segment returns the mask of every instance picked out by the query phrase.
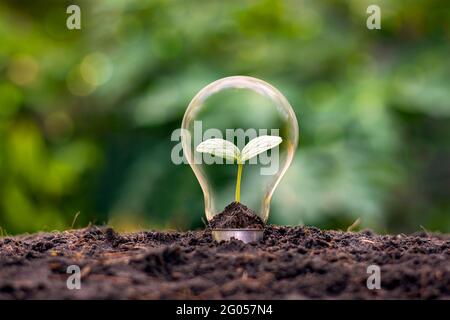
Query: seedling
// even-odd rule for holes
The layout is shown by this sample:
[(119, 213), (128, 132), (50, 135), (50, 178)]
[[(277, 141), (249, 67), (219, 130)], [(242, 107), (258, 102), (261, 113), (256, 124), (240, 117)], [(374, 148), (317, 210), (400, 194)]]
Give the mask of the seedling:
[(240, 203), (240, 188), (243, 168), (244, 162), (260, 154), (277, 146), (282, 142), (282, 138), (278, 136), (271, 136), (265, 135), (256, 138), (248, 142), (240, 152), (238, 147), (231, 142), (218, 138), (209, 139), (202, 142), (197, 146), (196, 151), (202, 153), (206, 153), (226, 159), (229, 159), (237, 162), (238, 166), (237, 178), (236, 182), (235, 201)]

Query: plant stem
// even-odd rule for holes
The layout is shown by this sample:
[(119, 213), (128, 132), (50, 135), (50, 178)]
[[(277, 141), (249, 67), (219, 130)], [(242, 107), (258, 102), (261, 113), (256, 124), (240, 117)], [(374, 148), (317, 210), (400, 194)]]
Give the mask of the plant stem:
[(235, 200), (236, 202), (240, 202), (240, 190), (241, 178), (242, 174), (243, 164), (239, 162), (238, 165), (238, 169), (237, 178), (236, 187)]

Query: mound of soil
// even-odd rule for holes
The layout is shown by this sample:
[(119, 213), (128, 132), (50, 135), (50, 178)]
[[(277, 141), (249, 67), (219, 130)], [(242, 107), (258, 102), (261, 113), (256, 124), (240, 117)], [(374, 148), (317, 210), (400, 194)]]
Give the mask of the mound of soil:
[[(237, 240), (218, 243), (212, 240), (210, 231), (184, 232), (145, 232), (118, 234), (113, 229), (94, 227), (78, 230), (0, 238), (0, 299), (222, 299), (306, 299), (310, 298), (345, 299), (399, 298), (406, 299), (450, 299), (450, 235), (427, 234), (423, 232), (409, 236), (403, 235), (376, 235), (369, 231), (357, 232), (324, 231), (309, 227), (278, 227), (267, 225), (264, 231), (264, 238), (260, 243), (246, 244)], [(72, 265), (78, 265), (81, 271), (81, 290), (71, 290), (67, 289), (68, 268)], [(372, 265), (380, 266), (381, 289), (369, 290), (366, 284), (369, 276), (367, 268)]]
[(212, 220), (209, 223), (209, 229), (224, 229), (228, 228), (237, 229), (245, 228), (250, 229), (264, 229), (264, 223), (260, 217), (256, 215), (254, 211), (250, 209), (246, 206), (238, 202), (232, 202), (220, 213), (214, 216)]

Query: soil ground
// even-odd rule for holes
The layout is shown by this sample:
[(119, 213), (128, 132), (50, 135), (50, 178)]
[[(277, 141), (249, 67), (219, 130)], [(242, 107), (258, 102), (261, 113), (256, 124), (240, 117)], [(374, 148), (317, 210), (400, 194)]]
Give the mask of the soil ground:
[[(324, 231), (308, 227), (284, 227), (266, 226), (264, 241), (257, 244), (245, 244), (236, 240), (219, 243), (214, 242), (209, 231), (178, 233), (146, 232), (118, 234), (109, 228), (90, 227), (85, 229), (0, 238), (0, 299), (228, 299), (308, 299), (313, 298), (336, 299), (410, 298), (415, 299), (450, 299), (450, 235), (427, 234), (423, 232), (412, 235), (382, 236), (366, 231), (356, 233), (352, 232)], [(381, 290), (369, 290), (366, 285), (367, 277), (367, 267), (373, 263), (381, 267)], [(67, 266), (76, 264), (81, 268), (81, 290), (67, 290)]]
[(237, 202), (233, 202), (226, 207), (221, 213), (215, 215), (209, 222), (209, 228), (214, 229), (234, 228), (255, 229), (264, 229), (265, 224), (261, 218), (255, 214), (255, 212), (246, 206), (241, 203)]

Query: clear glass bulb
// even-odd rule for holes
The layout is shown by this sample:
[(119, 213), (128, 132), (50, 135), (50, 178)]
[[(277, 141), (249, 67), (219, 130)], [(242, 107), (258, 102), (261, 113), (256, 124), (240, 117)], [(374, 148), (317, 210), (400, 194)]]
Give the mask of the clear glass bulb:
[[(192, 168), (200, 184), (204, 195), (205, 211), (206, 216), (209, 221), (235, 199), (250, 208), (266, 222), (269, 216), (271, 198), (278, 184), (292, 162), (298, 142), (298, 122), (292, 107), (284, 96), (273, 86), (259, 79), (245, 76), (233, 76), (217, 80), (200, 90), (190, 103), (183, 118), (181, 136), (184, 155)], [(249, 141), (255, 138), (255, 134), (259, 136), (268, 135), (279, 136), (283, 139), (280, 145), (245, 162), (240, 174), (240, 197), (235, 189), (239, 188), (235, 182), (238, 174), (238, 166), (236, 162), (228, 163), (224, 159), (196, 151), (197, 146), (203, 141), (213, 138), (221, 138), (229, 141), (236, 145), (241, 152)]]

